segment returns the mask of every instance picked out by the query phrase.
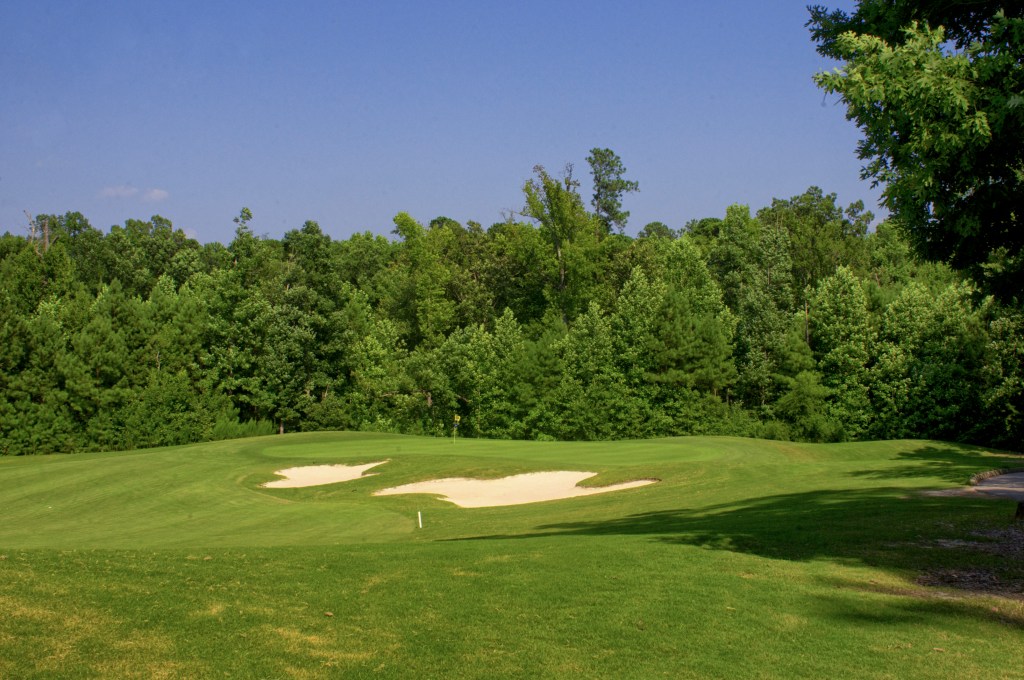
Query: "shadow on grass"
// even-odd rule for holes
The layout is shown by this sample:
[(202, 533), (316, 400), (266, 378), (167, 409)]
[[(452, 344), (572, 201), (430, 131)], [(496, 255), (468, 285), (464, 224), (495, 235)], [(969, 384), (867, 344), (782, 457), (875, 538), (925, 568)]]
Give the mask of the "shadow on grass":
[[(819, 602), (819, 614), (824, 618), (830, 618), (858, 625), (872, 625), (876, 624), (906, 626), (927, 625), (938, 619), (962, 620), (965, 616), (999, 624), (1013, 629), (1024, 630), (1024, 614), (1019, 606), (1009, 603), (994, 606), (991, 601), (968, 600), (946, 596), (932, 597), (920, 593), (902, 591), (887, 593), (903, 597), (887, 601), (883, 607), (878, 606), (878, 600), (871, 598), (859, 599), (837, 596), (824, 596)], [(858, 584), (836, 581), (832, 585), (841, 589), (858, 590)]]
[[(930, 445), (902, 455), (909, 464), (856, 473), (860, 477), (887, 479), (891, 483), (865, 489), (826, 489), (758, 497), (695, 508), (678, 508), (637, 513), (615, 518), (541, 524), (522, 534), (471, 537), (462, 540), (512, 539), (564, 536), (643, 536), (662, 544), (695, 546), (792, 561), (833, 560), (899, 571), (921, 584), (936, 585), (946, 590), (1024, 598), (1024, 554), (1008, 557), (1006, 551), (990, 550), (993, 527), (1018, 536), (1010, 550), (1022, 550), (1024, 531), (1013, 525), (1015, 502), (978, 497), (926, 496), (898, 481), (914, 477), (963, 484), (979, 470), (1003, 465), (1006, 460), (973, 447)], [(908, 615), (927, 613), (927, 609), (908, 604)], [(934, 603), (935, 611), (947, 612), (946, 605)], [(965, 579), (963, 574), (976, 574), (985, 578)], [(1022, 621), (1014, 619), (1010, 625), (1023, 626)], [(933, 592), (915, 585), (917, 592)], [(942, 574), (956, 575), (944, 581)]]
[(973, 474), (1023, 460), (1020, 456), (957, 443), (929, 442), (916, 449), (897, 454), (895, 460), (906, 460), (906, 465), (889, 465), (845, 474), (891, 483), (861, 489), (824, 489), (750, 498), (721, 504), (638, 513), (616, 518), (539, 525), (529, 533), (476, 538), (521, 538), (560, 535), (648, 535), (657, 541), (726, 549), (782, 559), (805, 560), (825, 557), (854, 558), (870, 563), (872, 556), (892, 552), (903, 554), (905, 550), (888, 550), (893, 544), (954, 537), (961, 525), (1009, 521), (1013, 516), (1014, 502), (979, 497), (922, 496), (919, 484), (907, 485), (900, 482), (915, 478), (927, 483), (940, 480), (952, 486), (965, 485)]
[[(898, 486), (856, 490), (825, 490), (768, 496), (692, 509), (676, 509), (637, 513), (617, 518), (588, 521), (542, 524), (535, 531), (520, 534), (483, 536), (474, 539), (525, 538), (561, 535), (646, 535), (659, 542), (701, 546), (754, 554), (778, 559), (807, 560), (825, 557), (860, 558), (869, 563), (872, 555), (889, 551), (887, 544), (919, 540), (926, 535), (947, 536), (940, 525), (972, 519), (978, 522), (991, 520), (998, 501), (979, 498), (925, 497)], [(1007, 517), (1012, 517), (1012, 501), (1002, 501)]]
[[(661, 544), (694, 546), (792, 561), (829, 560), (846, 564), (856, 563), (899, 573), (909, 582), (901, 587), (873, 592), (895, 596), (879, 608), (876, 600), (824, 597), (822, 615), (853, 621), (893, 623), (923, 622), (937, 617), (955, 619), (965, 617), (1024, 630), (1024, 553), (1012, 559), (976, 548), (987, 544), (975, 531), (1010, 526), (1015, 502), (963, 497), (929, 497), (907, 492), (904, 488), (878, 488), (867, 490), (827, 490), (770, 496), (696, 509), (679, 509), (639, 513), (613, 519), (543, 524), (524, 534), (466, 538), (472, 540), (599, 536), (644, 536)], [(1018, 602), (1001, 609), (989, 606), (990, 600), (951, 598), (945, 593), (1007, 597)], [(862, 589), (862, 584), (840, 579), (833, 585), (845, 591)]]
[(967, 485), (972, 475), (986, 470), (1024, 465), (1024, 456), (1003, 451), (987, 449), (965, 444), (934, 442), (914, 450), (898, 454), (897, 460), (907, 461), (905, 465), (883, 467), (851, 473), (855, 476), (872, 479), (938, 478), (951, 484)]

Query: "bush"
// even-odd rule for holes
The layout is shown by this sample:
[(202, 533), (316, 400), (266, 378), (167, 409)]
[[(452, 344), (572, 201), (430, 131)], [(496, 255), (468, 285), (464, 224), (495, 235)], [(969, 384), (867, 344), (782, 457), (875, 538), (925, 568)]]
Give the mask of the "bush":
[(262, 436), (274, 434), (276, 430), (273, 422), (266, 420), (247, 420), (243, 422), (239, 422), (237, 411), (228, 410), (221, 413), (215, 422), (210, 436), (211, 440), (219, 440)]

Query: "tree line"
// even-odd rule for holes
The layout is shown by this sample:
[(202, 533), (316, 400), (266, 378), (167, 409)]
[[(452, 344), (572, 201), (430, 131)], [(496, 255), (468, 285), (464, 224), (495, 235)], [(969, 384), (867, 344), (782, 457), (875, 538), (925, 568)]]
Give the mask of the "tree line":
[(78, 213), (35, 216), (27, 234), (3, 234), (0, 246), (0, 453), (8, 455), (134, 448), (285, 431), (348, 429), (449, 436), (458, 414), (460, 437), (579, 440), (720, 434), (814, 441), (920, 437), (1014, 446), (1024, 432), (1024, 317), (1018, 304), (990, 294), (949, 266), (920, 259), (905, 231), (886, 221), (871, 229), (873, 218), (859, 202), (845, 207), (818, 187), (753, 211), (741, 204), (675, 229), (654, 221), (633, 237), (625, 234), (624, 194), (637, 189), (613, 151), (595, 148), (587, 159), (595, 188), (588, 206), (570, 167), (555, 176), (539, 166), (523, 187), (523, 211), (490, 226), (438, 217), (425, 224), (402, 212), (395, 216), (392, 239), (366, 232), (336, 241), (311, 221), (277, 239), (255, 234), (251, 211), (241, 209), (232, 242), (200, 244), (159, 216), (100, 231)]

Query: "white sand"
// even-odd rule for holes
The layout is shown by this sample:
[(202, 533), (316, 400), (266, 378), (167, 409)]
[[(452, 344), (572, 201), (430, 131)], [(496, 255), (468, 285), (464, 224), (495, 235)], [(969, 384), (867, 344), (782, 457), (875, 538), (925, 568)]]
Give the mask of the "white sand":
[(592, 472), (568, 471), (554, 471), (521, 474), (503, 478), (486, 480), (462, 478), (448, 478), (409, 484), (377, 491), (373, 495), (390, 495), (414, 493), (438, 494), (445, 500), (465, 508), (501, 506), (523, 504), (597, 494), (637, 487), (653, 483), (658, 480), (647, 479), (600, 487), (578, 487), (578, 483), (597, 474)]
[(387, 462), (386, 460), (362, 465), (346, 465), (340, 464), (296, 467), (279, 470), (274, 473), (286, 478), (273, 481), (261, 485), (267, 488), (295, 488), (330, 484), (354, 480), (360, 478), (366, 470)]

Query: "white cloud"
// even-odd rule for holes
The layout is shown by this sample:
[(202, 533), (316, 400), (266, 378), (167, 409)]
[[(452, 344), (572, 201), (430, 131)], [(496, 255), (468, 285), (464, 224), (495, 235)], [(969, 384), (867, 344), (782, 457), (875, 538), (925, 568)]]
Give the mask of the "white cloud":
[(105, 198), (130, 198), (138, 193), (138, 189), (129, 185), (125, 185), (117, 185), (104, 187), (99, 193), (100, 197)]
[(165, 190), (157, 188), (147, 189), (143, 194), (142, 199), (148, 202), (159, 202), (165, 200), (169, 197), (169, 192)]

